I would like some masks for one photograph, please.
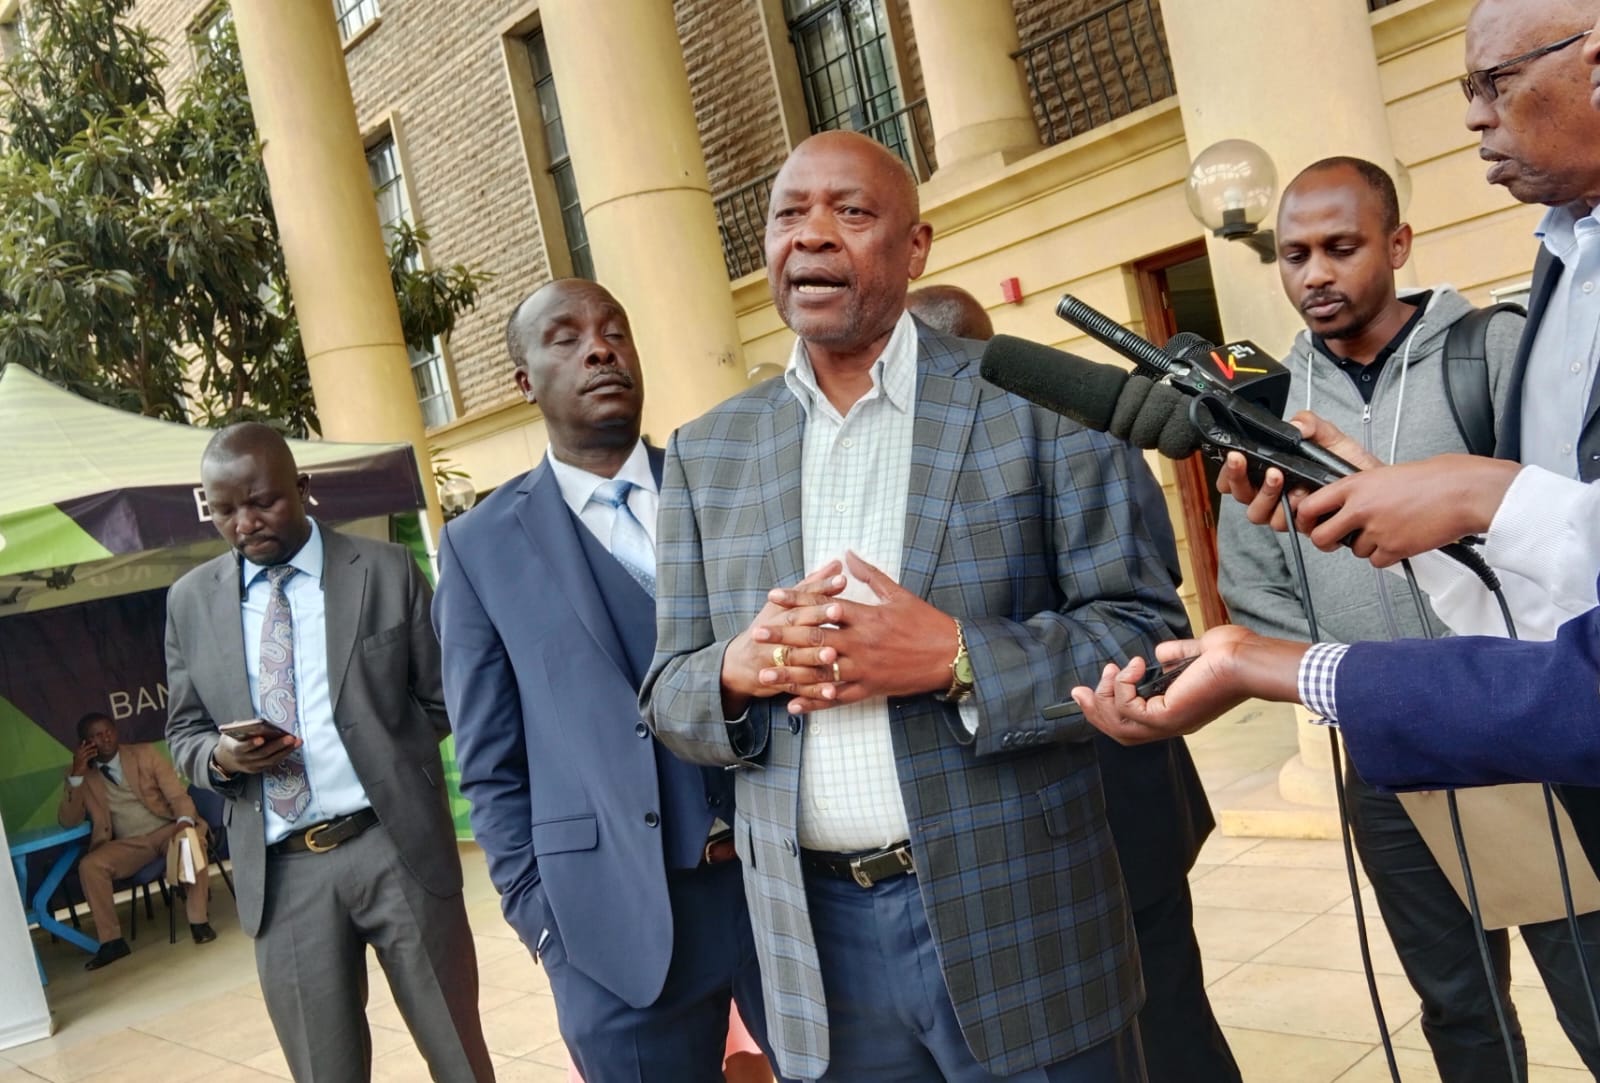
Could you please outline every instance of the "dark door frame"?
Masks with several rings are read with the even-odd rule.
[[[1196,593],[1205,629],[1229,622],[1228,613],[1217,586],[1218,554],[1215,520],[1209,482],[1201,454],[1174,463]],[[1133,265],[1147,338],[1161,346],[1178,331],[1166,281],[1166,269],[1207,256],[1204,239],[1197,239],[1138,261]]]

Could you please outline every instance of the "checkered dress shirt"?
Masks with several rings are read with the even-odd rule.
[[[1312,712],[1320,723],[1337,725],[1336,680],[1339,665],[1348,649],[1346,644],[1318,643],[1312,645],[1303,657],[1297,675],[1297,689],[1302,704]]]
[[[809,571],[851,550],[897,581],[900,577],[915,409],[917,336],[912,318],[904,313],[872,371],[872,388],[842,416],[820,389],[803,343],[797,340],[784,379],[806,413],[801,478],[804,563]],[[899,786],[886,697],[876,697],[814,714],[807,719],[799,789],[799,842],[807,849],[850,852],[891,845],[909,837],[907,815]],[[846,596],[859,601],[872,600],[872,592],[852,580]]]

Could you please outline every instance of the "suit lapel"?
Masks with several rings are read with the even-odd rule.
[[[353,654],[366,587],[367,568],[358,551],[334,530],[321,527],[324,549],[323,586],[330,705],[337,709],[340,693]]]
[[[574,570],[588,570],[590,565],[577,532],[582,526],[572,515],[561,493],[559,485],[546,460],[533,471],[519,490],[523,498],[516,503],[516,513],[528,540],[535,581],[565,597],[594,641],[624,675],[629,671],[627,659],[592,574],[574,574]]]
[[[1500,444],[1495,451],[1498,458],[1520,461],[1522,404],[1525,374],[1535,340],[1564,267],[1541,241],[1536,259],[1528,316],[1513,365],[1507,399],[1506,416],[1502,419]],[[1593,416],[1598,400],[1592,394],[1586,419]],[[1600,381],[1595,388],[1600,391]]]
[[[219,724],[253,717],[255,713],[250,696],[242,623],[242,583],[240,565],[232,553],[225,554],[214,562],[214,585],[209,594],[208,617],[212,638],[212,647],[218,654],[217,674],[228,674],[228,703],[234,717],[213,719]]]
[[[792,586],[808,572],[804,565],[801,476],[805,414],[800,402],[785,389],[779,393],[772,409],[761,416],[757,425],[752,453],[757,464],[758,493],[765,494],[762,501],[768,551],[772,560],[773,586]]]
[[[926,597],[933,580],[954,497],[955,486],[965,457],[975,417],[980,383],[962,372],[971,363],[965,355],[949,349],[918,324],[918,372],[911,471],[901,567],[900,585],[920,597]]]

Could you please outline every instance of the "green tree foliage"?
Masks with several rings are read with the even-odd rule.
[[[0,363],[18,362],[80,394],[122,409],[177,421],[264,420],[299,435],[318,426],[261,153],[231,24],[196,45],[199,67],[171,107],[161,77],[168,62],[151,35],[128,19],[134,0],[27,0],[29,45],[4,68],[3,141],[0,163]],[[459,315],[473,307],[485,275],[465,267],[421,268],[426,232],[401,224],[391,232],[389,258],[406,341],[419,350],[451,332]]]

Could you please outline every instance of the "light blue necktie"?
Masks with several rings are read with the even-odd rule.
[[[628,505],[628,496],[635,487],[633,482],[623,479],[612,479],[599,486],[590,499],[615,509],[610,546],[611,553],[650,596],[654,599],[656,587],[654,547],[647,532]]]

